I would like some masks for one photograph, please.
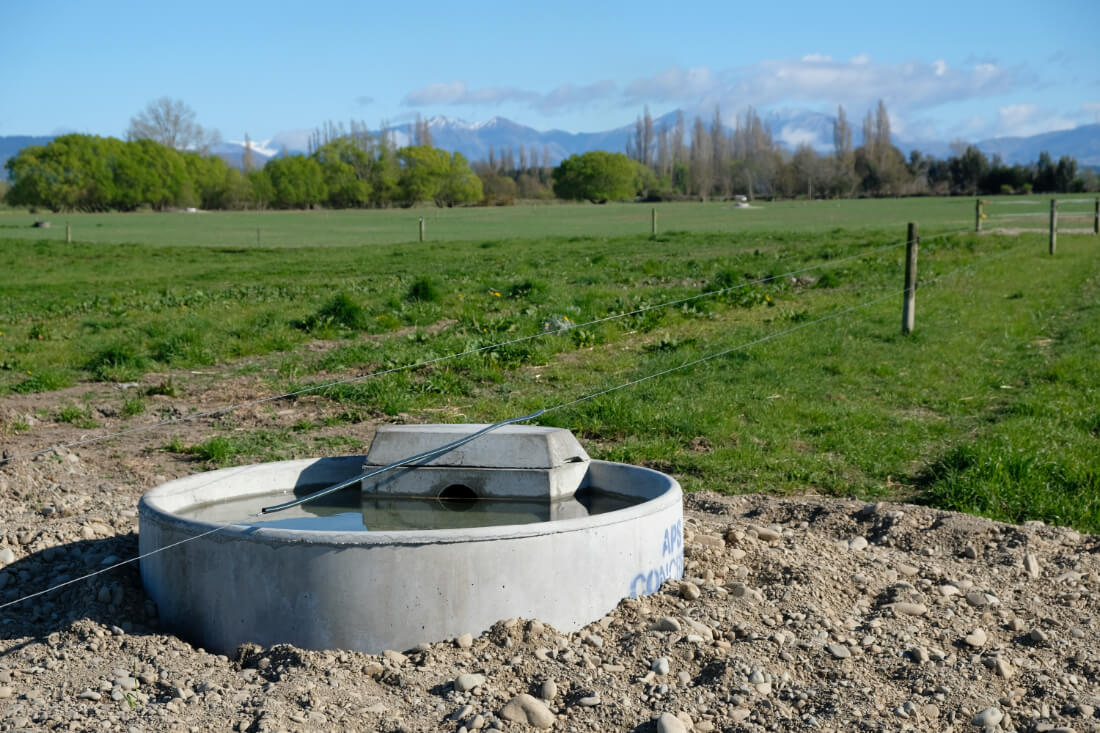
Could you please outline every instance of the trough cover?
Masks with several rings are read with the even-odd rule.
[[[550,469],[573,463],[588,462],[589,457],[570,431],[560,428],[536,426],[506,425],[419,465],[430,466],[537,469]],[[378,428],[367,457],[367,463],[373,465],[386,465],[455,441],[484,428],[488,424],[426,424],[422,425],[385,425]]]

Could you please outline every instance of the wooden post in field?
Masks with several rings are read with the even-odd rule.
[[[657,237],[658,225],[658,216],[657,211],[655,207],[651,208],[651,234],[653,237]]]
[[[66,222],[66,243],[72,243],[72,232],[71,223]]]
[[[909,222],[906,251],[905,286],[903,300],[903,315],[902,330],[903,334],[908,334],[913,331],[915,319],[915,298],[917,271],[918,241],[919,243],[918,228],[917,222]]]
[[[419,241],[422,242],[424,241],[425,233],[425,222],[424,217],[419,217]]]
[[[1057,226],[1057,199],[1051,199],[1050,214],[1049,252],[1050,255],[1054,255],[1056,250]]]
[[[1094,203],[1094,234],[1100,234],[1100,198],[1097,198]]]
[[[979,234],[982,230],[982,219],[983,213],[982,200],[978,198],[975,203],[975,232]]]

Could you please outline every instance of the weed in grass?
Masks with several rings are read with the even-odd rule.
[[[137,380],[148,364],[148,360],[133,343],[121,341],[96,351],[85,366],[98,380],[119,382]]]
[[[13,387],[13,391],[22,394],[53,391],[72,386],[74,381],[71,375],[67,370],[59,368],[46,368],[31,372],[27,372],[28,376]]]
[[[84,429],[89,429],[97,427],[97,424],[92,417],[90,409],[79,407],[75,405],[69,405],[60,409],[56,417],[57,422],[69,423]]]
[[[292,430],[299,433],[312,431],[316,428],[316,424],[312,421],[308,419],[303,419],[298,421],[292,426]]]
[[[440,300],[441,294],[437,286],[429,276],[419,276],[414,280],[407,293],[406,299],[415,302],[436,302]]]
[[[174,436],[164,445],[163,449],[168,452],[179,454],[185,454],[189,451],[186,445],[179,436]]]
[[[214,436],[204,441],[186,448],[185,452],[195,456],[210,463],[224,463],[237,454],[237,446],[228,438],[224,436]]]
[[[154,344],[151,350],[151,356],[154,360],[169,365],[204,366],[216,363],[215,350],[209,343],[214,332],[212,328],[186,327],[172,332]]]
[[[351,424],[356,424],[364,422],[368,416],[366,412],[362,410],[356,410],[345,410],[333,415],[322,418],[321,423],[326,427],[334,427]]]
[[[403,325],[401,320],[391,313],[384,313],[377,316],[375,320],[377,325],[381,330],[390,331],[398,329]]]
[[[7,424],[5,431],[9,433],[15,433],[29,431],[31,426],[25,420],[17,419]]]
[[[236,464],[247,459],[266,461],[279,460],[300,456],[308,447],[302,440],[287,430],[256,430],[249,432],[239,432],[230,436],[222,435],[213,436],[200,443],[186,447],[184,452],[195,456],[215,466]]]
[[[535,301],[540,300],[545,294],[547,290],[546,283],[535,280],[527,279],[520,282],[512,284],[509,290],[509,298],[514,299],[529,299]]]
[[[124,399],[121,412],[124,417],[132,417],[144,413],[146,409],[146,403],[142,396],[138,395]]]
[[[315,313],[302,321],[293,324],[303,330],[316,333],[344,330],[359,331],[367,329],[370,325],[370,320],[366,312],[361,305],[345,293],[339,293],[326,303]]]
[[[689,339],[681,340],[664,334],[658,341],[644,345],[644,350],[649,353],[660,352],[668,352],[675,351],[685,346],[694,344],[695,339]]]
[[[317,449],[332,450],[358,450],[364,447],[363,442],[350,436],[318,436],[312,439],[312,443]]]
[[[590,329],[580,328],[570,330],[570,338],[575,348],[593,347],[597,342],[597,337],[596,332]]]
[[[178,396],[178,389],[171,378],[169,378],[154,385],[150,386],[145,389],[145,394],[148,396],[160,395],[174,398]]]

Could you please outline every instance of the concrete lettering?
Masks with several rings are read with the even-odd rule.
[[[683,551],[683,531],[682,520],[678,520],[663,531],[661,543],[661,549],[662,561],[658,566],[634,576],[629,586],[630,597],[635,597],[639,595],[656,593],[665,581],[682,577],[684,564]]]

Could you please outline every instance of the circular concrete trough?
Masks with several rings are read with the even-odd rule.
[[[602,617],[626,597],[656,592],[665,580],[683,576],[682,492],[675,479],[644,467],[590,460],[581,485],[629,498],[639,503],[601,514],[525,524],[454,529],[387,531],[320,531],[240,524],[225,525],[181,516],[188,508],[231,499],[288,492],[296,487],[334,484],[362,471],[363,455],[260,464],[193,475],[153,488],[140,501],[141,576],[165,628],[208,650],[231,655],[241,643],[287,643],[310,649],[350,649],[373,653],[482,632],[502,618],[539,618],[563,632],[572,632]],[[221,531],[183,542],[223,525]]]

